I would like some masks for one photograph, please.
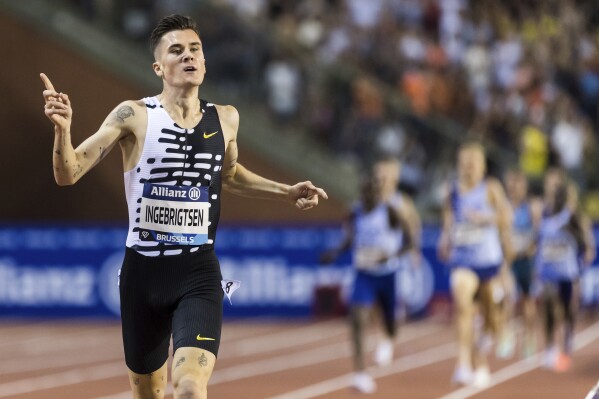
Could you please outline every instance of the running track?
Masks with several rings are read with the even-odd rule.
[[[373,395],[361,395],[347,387],[351,371],[348,329],[343,319],[306,322],[276,322],[260,320],[226,322],[223,329],[223,341],[217,365],[209,387],[209,398],[245,399],[264,398],[274,399],[355,398],[360,397],[426,399],[504,398],[583,399],[599,376],[599,321],[587,319],[579,321],[579,331],[576,337],[573,369],[559,374],[538,368],[538,359],[523,361],[517,358],[507,361],[492,360],[492,386],[484,390],[453,387],[449,384],[455,357],[455,335],[452,326],[446,322],[431,319],[405,324],[400,330],[393,364],[385,367],[370,367],[378,383],[378,391]],[[53,322],[49,323],[20,321],[0,323],[0,398],[29,399],[33,398],[56,399],[131,399],[122,353],[119,323],[113,322]],[[369,351],[374,347],[376,332],[370,331],[368,337]]]

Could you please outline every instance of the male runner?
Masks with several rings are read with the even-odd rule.
[[[369,177],[362,182],[361,191],[361,200],[354,207],[344,225],[344,239],[338,247],[324,253],[321,260],[325,263],[333,262],[344,250],[352,248],[353,261],[355,274],[350,301],[350,321],[353,349],[354,372],[352,386],[362,393],[373,393],[376,389],[376,383],[365,371],[363,334],[375,305],[380,306],[384,327],[384,333],[387,342],[391,347],[386,349],[383,355],[377,353],[376,359],[379,364],[385,364],[391,362],[393,341],[397,330],[395,315],[396,289],[395,274],[399,258],[412,249],[414,240],[406,218],[402,211],[383,201],[381,180]]]
[[[173,15],[161,19],[151,34],[151,46],[155,61],[151,67],[163,83],[163,91],[157,96],[121,103],[109,114],[98,130],[75,149],[71,143],[72,108],[68,95],[56,91],[46,75],[40,74],[44,84],[45,115],[54,123],[55,138],[53,156],[54,174],[58,185],[74,184],[101,160],[118,143],[122,149],[126,195],[129,212],[129,230],[126,243],[126,253],[120,276],[121,311],[125,357],[134,398],[163,398],[166,385],[169,342],[172,334],[174,353],[172,373],[175,398],[206,398],[208,381],[214,367],[220,341],[223,296],[220,267],[214,252],[214,242],[219,218],[221,186],[235,194],[288,201],[303,210],[317,206],[319,197],[327,198],[326,192],[307,181],[291,186],[268,180],[253,173],[238,163],[237,135],[239,116],[235,107],[216,105],[198,98],[206,70],[202,44],[195,22],[189,17]]]
[[[578,305],[578,285],[582,267],[588,267],[595,258],[594,238],[589,221],[579,210],[577,189],[568,180],[564,172],[559,169],[552,168],[545,174],[544,185],[542,218],[539,228],[538,247],[535,262],[536,272],[542,285],[541,302],[546,346],[543,357],[543,366],[559,372],[565,371],[570,367],[573,348],[574,327]],[[562,346],[556,344],[555,335],[558,326],[563,326],[563,342]]]
[[[509,234],[511,213],[501,184],[495,178],[485,177],[486,163],[484,148],[478,143],[470,142],[462,145],[458,150],[457,179],[452,185],[443,207],[443,219],[442,232],[439,242],[439,257],[452,267],[450,280],[452,296],[456,309],[459,352],[455,372],[452,378],[454,383],[468,385],[485,386],[491,381],[486,356],[491,346],[491,337],[497,333],[497,306],[500,299],[497,294],[500,289],[497,278],[505,258],[510,252]],[[480,302],[480,308],[484,321],[483,331],[478,339],[474,335],[474,324],[477,311],[476,302]]]

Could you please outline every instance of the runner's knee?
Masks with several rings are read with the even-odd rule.
[[[195,376],[187,375],[182,377],[174,384],[175,396],[176,399],[205,399],[207,396],[207,379],[198,378]]]

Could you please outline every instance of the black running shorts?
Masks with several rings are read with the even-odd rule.
[[[222,277],[218,260],[213,250],[198,251],[193,253],[173,256],[150,257],[142,255],[132,249],[127,248],[120,275],[120,291],[122,330],[126,364],[129,369],[138,374],[147,374],[160,368],[167,360],[171,333],[173,338],[173,354],[179,347],[195,347],[207,350],[217,356],[221,336],[223,295],[221,284]]]

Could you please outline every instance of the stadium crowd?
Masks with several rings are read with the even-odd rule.
[[[524,171],[537,191],[546,169],[553,165],[565,168],[587,198],[595,198],[599,183],[597,175],[597,137],[599,114],[599,3],[579,0],[474,1],[462,0],[317,0],[295,1],[271,0],[206,0],[202,1],[140,0],[70,0],[90,19],[121,30],[134,41],[143,39],[157,18],[168,13],[188,13],[199,18],[202,34],[218,45],[205,49],[210,77],[231,94],[266,104],[284,133],[286,124],[300,125],[308,133],[341,156],[368,164],[381,155],[396,155],[403,163],[403,187],[415,196],[430,189],[430,182],[443,178],[457,144],[467,138],[481,138],[493,151],[508,154]],[[506,165],[500,164],[490,172],[501,173]],[[589,200],[590,214],[599,216]],[[431,119],[442,122],[431,126]]]

